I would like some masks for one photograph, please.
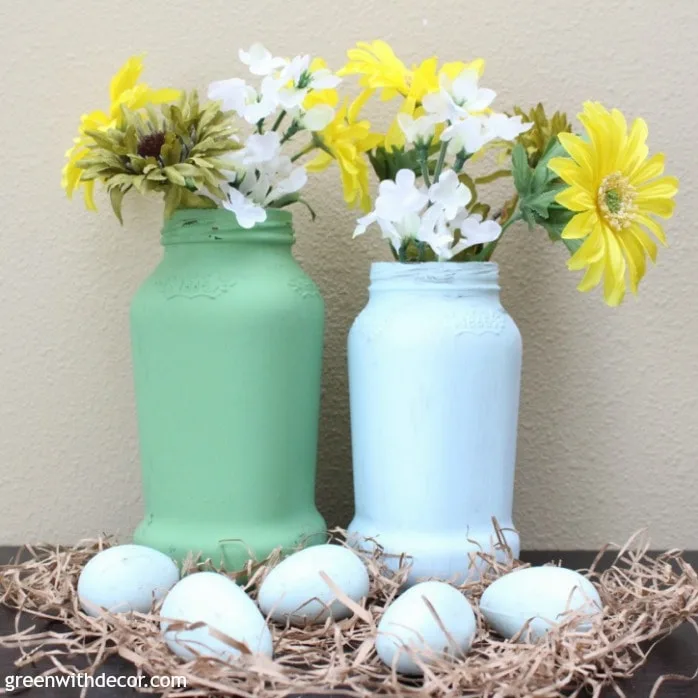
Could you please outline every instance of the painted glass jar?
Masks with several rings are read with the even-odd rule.
[[[497,540],[492,518],[504,529],[513,529],[512,511],[522,351],[520,332],[500,303],[497,265],[493,263],[376,263],[372,265],[369,301],[350,329],[348,349],[355,501],[355,516],[349,529],[357,539],[372,538],[390,554],[412,556],[411,582],[426,575],[461,581],[468,576],[470,556],[480,548],[491,550]],[[520,551],[518,535],[512,530],[504,532],[515,555]]]
[[[325,537],[325,524],[314,503],[324,315],[324,303],[316,286],[292,257],[293,232],[290,212],[270,210],[266,221],[249,230],[240,227],[233,213],[220,209],[177,211],[162,230],[163,260],[135,294],[131,309],[132,347],[146,516],[133,535],[137,543],[148,545],[181,560],[190,552],[200,553],[231,569],[239,568],[252,553],[261,558],[276,546],[293,547],[298,541],[321,542]]]

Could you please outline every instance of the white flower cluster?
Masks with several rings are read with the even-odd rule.
[[[428,186],[417,186],[415,173],[408,169],[399,170],[394,181],[388,180],[381,182],[373,211],[358,220],[354,236],[364,233],[368,226],[375,222],[398,253],[407,241],[412,240],[429,245],[439,260],[449,260],[467,248],[496,240],[502,231],[500,225],[492,220],[484,221],[480,215],[469,213],[467,208],[472,198],[469,188],[459,181],[458,174],[454,169],[442,166],[446,153],[460,160],[459,170],[465,160],[493,140],[512,140],[530,128],[532,124],[523,124],[521,118],[491,112],[490,107],[496,95],[494,91],[479,87],[477,72],[466,69],[453,80],[442,75],[439,91],[425,95],[422,105],[425,113],[415,118],[408,114],[398,114],[398,123],[407,141],[420,151],[424,160],[424,169],[429,170],[426,154],[439,128],[442,145],[441,161],[434,174],[435,181]]]
[[[353,236],[363,234],[369,225],[375,223],[380,227],[384,238],[388,239],[396,251],[400,250],[404,242],[413,240],[430,245],[439,260],[449,260],[468,247],[493,241],[500,235],[501,227],[494,221],[483,221],[479,214],[469,214],[467,208],[472,196],[470,190],[460,182],[456,173],[450,169],[443,170],[438,180],[429,187],[417,186],[415,173],[407,168],[397,172],[395,181],[385,180],[380,183],[374,211],[359,219]]]
[[[510,141],[531,128],[532,124],[523,124],[520,116],[512,117],[491,111],[490,106],[497,95],[493,90],[479,87],[479,77],[477,71],[467,69],[452,80],[442,74],[440,81],[440,90],[426,95],[422,105],[426,114],[415,119],[406,114],[399,115],[398,120],[407,140],[416,145],[423,143],[430,143],[439,125],[445,126],[440,136],[440,141],[448,143],[448,153],[455,156],[462,151],[470,155],[477,152],[488,143],[494,140],[505,140]]]
[[[282,153],[282,145],[300,131],[321,131],[334,119],[335,111],[330,105],[320,104],[304,109],[305,98],[313,90],[334,89],[341,80],[326,68],[311,69],[311,59],[309,55],[297,56],[290,60],[274,57],[262,44],[255,44],[247,51],[240,50],[239,57],[252,74],[262,78],[258,90],[239,77],[210,83],[208,90],[209,99],[222,101],[222,110],[232,110],[248,123],[256,128],[256,132],[247,137],[242,148],[228,157],[230,164],[230,180],[224,189],[228,197],[221,204],[236,214],[239,224],[248,229],[266,218],[265,207],[273,206],[289,195],[298,193],[308,179],[304,167],[294,166],[292,158]],[[290,119],[290,124],[282,136],[278,130],[284,119]],[[265,120],[274,115],[275,119],[271,129],[264,131]]]

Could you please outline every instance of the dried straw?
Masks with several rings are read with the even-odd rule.
[[[395,574],[390,572],[380,550],[362,554],[371,575],[370,598],[352,606],[353,616],[345,620],[306,627],[273,627],[275,660],[246,654],[232,664],[200,657],[186,663],[169,652],[160,635],[157,614],[104,615],[96,620],[80,612],[76,595],[77,580],[85,563],[98,551],[110,546],[111,540],[88,541],[71,548],[26,546],[29,559],[0,567],[0,602],[16,610],[15,632],[0,638],[0,647],[20,649],[19,668],[44,659],[51,663],[44,673],[74,673],[86,663],[92,673],[109,657],[117,654],[135,666],[138,674],[187,677],[187,689],[169,689],[169,696],[266,696],[276,698],[293,693],[323,695],[515,698],[554,698],[580,695],[587,690],[596,697],[606,685],[623,695],[616,682],[633,674],[644,663],[654,643],[682,623],[698,615],[698,576],[676,549],[657,556],[648,555],[649,543],[638,533],[624,547],[606,546],[586,573],[596,585],[604,603],[604,613],[587,633],[577,632],[574,615],[537,643],[504,641],[488,632],[476,607],[486,585],[511,570],[525,566],[508,556],[505,562],[480,552],[476,563],[485,570],[481,581],[463,584],[461,588],[470,597],[479,619],[475,645],[464,659],[435,659],[426,666],[423,679],[405,679],[381,663],[373,649],[377,625],[386,606],[395,598],[408,570],[404,566]],[[264,562],[249,562],[246,569],[231,577],[245,580],[250,596],[281,556],[277,550]],[[19,629],[23,614],[61,623],[64,629]],[[613,565],[604,571],[596,571],[604,552],[617,551]],[[191,560],[187,570],[203,566]],[[343,541],[343,532],[335,531],[336,538]]]

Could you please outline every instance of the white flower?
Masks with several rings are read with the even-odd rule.
[[[414,172],[408,169],[402,169],[397,172],[395,181],[389,180],[382,181],[379,186],[379,192],[375,205],[375,209],[379,218],[395,222],[401,220],[407,213],[419,213],[429,201],[425,189],[416,187],[415,183],[416,179]]]
[[[309,72],[310,60],[310,55],[300,55],[295,57],[285,65],[281,73],[281,81],[284,84],[290,81],[297,87],[300,83],[302,78]]]
[[[426,94],[422,101],[422,105],[429,116],[430,116],[438,123],[447,122],[460,116],[456,111],[452,100],[445,90],[441,89],[438,91]]]
[[[433,115],[427,115],[421,116],[415,119],[410,115],[405,113],[400,113],[397,117],[398,123],[408,142],[419,145],[424,144],[429,145],[433,138],[438,119]]]
[[[208,96],[209,100],[222,101],[222,111],[234,111],[239,114],[242,114],[247,105],[257,100],[257,94],[253,87],[249,86],[245,81],[239,78],[234,78],[226,80],[216,81],[209,84],[208,91]]]
[[[448,221],[453,220],[467,205],[470,201],[472,196],[470,190],[465,185],[460,182],[456,173],[452,170],[448,169],[443,171],[440,176],[438,181],[433,183],[430,187],[428,195],[431,202],[443,210],[444,217]]]
[[[353,239],[360,235],[364,234],[370,225],[379,222],[375,211],[373,211],[357,219],[357,224],[354,230],[353,235]]]
[[[256,101],[249,103],[241,114],[246,121],[251,124],[255,124],[273,114],[277,109],[280,103],[279,93],[280,91],[280,82],[269,75],[262,80],[260,93],[256,97]]]
[[[440,80],[440,90],[426,95],[423,100],[423,105],[427,113],[431,114],[440,121],[453,121],[465,118],[470,115],[481,113],[490,106],[496,96],[495,92],[489,89],[478,87],[479,78],[477,72],[467,69],[453,80],[442,74]]]
[[[310,72],[310,55],[295,56],[284,68],[281,72],[279,80],[282,86],[278,92],[279,103],[284,110],[291,112],[301,109],[306,96],[312,90],[330,89],[335,87],[342,81],[328,69],[323,68]]]
[[[315,132],[323,130],[334,119],[335,111],[331,106],[325,104],[322,104],[311,107],[308,111],[302,112],[298,118],[300,125],[307,130]]]
[[[444,231],[440,229],[421,232],[419,240],[429,245],[436,256],[438,261],[448,261],[461,250],[457,250],[453,247],[454,237],[450,230]]]
[[[379,217],[375,211],[362,217],[357,220],[357,225],[354,231],[353,238],[363,234],[370,225],[375,223],[379,226],[383,238],[389,240],[393,248],[398,252],[405,241],[416,238],[421,222],[419,214],[415,213],[409,213],[405,215],[400,219],[396,221],[391,221]]]
[[[467,214],[460,220],[454,221],[453,225],[459,229],[462,237],[460,242],[465,241],[467,244],[461,249],[479,244],[485,244],[495,240],[501,235],[501,226],[495,221],[491,220],[483,221],[480,214]]]
[[[274,57],[261,43],[254,43],[247,52],[239,49],[239,57],[242,63],[248,66],[251,73],[260,76],[265,76],[286,65],[286,61],[282,58]]]
[[[500,139],[508,141],[512,141],[521,134],[531,129],[534,123],[522,123],[522,116],[509,117],[504,114],[496,113],[489,116],[486,123],[486,128],[488,132],[492,137],[491,139]]]
[[[416,178],[414,172],[407,169],[403,169],[397,172],[395,181],[385,180],[380,183],[374,211],[358,220],[354,233],[354,237],[363,234],[370,225],[374,223],[378,225],[382,232],[382,236],[390,241],[395,250],[399,250],[405,240],[416,238],[421,225],[421,214],[428,202],[427,192],[422,188],[417,188],[415,184]]]
[[[311,73],[311,81],[310,86],[315,90],[333,89],[341,83],[341,78],[332,73],[329,69],[321,68]]]
[[[466,153],[471,154],[478,152],[489,140],[492,140],[491,134],[487,131],[485,123],[481,117],[468,116],[462,119],[458,119],[454,121],[445,129],[441,135],[441,141],[449,141],[449,152],[452,154],[465,150]]]
[[[271,187],[271,179],[269,175],[254,168],[249,168],[244,174],[237,187],[244,196],[252,202],[263,205]]]
[[[300,166],[293,169],[290,173],[288,177],[278,182],[271,190],[265,199],[265,204],[268,205],[282,198],[287,195],[295,193],[301,190],[307,181],[307,174],[304,167]]]
[[[299,89],[294,86],[290,87],[286,86],[279,89],[278,94],[278,102],[281,107],[288,112],[298,110],[301,108],[306,96],[308,92],[307,88]]]
[[[258,165],[274,161],[279,155],[281,147],[279,134],[273,131],[269,131],[263,134],[253,134],[248,137],[244,147],[241,151],[241,161],[243,165]]]
[[[263,207],[250,201],[242,192],[231,187],[227,192],[228,198],[222,202],[223,207],[231,211],[235,214],[240,226],[247,229],[254,227],[255,224],[266,220],[266,213]]]
[[[268,76],[262,82],[260,94],[243,80],[236,78],[210,83],[208,90],[208,98],[214,100],[220,100],[224,111],[233,110],[250,124],[254,124],[272,114],[278,107],[278,93],[279,87],[277,81]]]
[[[453,100],[456,105],[468,113],[477,113],[482,112],[490,106],[496,97],[496,93],[493,90],[479,87],[479,76],[477,72],[470,69],[466,69],[449,84],[448,78],[444,76],[442,83],[447,89]]]

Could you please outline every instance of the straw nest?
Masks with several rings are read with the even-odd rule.
[[[698,614],[698,576],[676,549],[657,556],[648,554],[649,542],[638,533],[624,547],[606,546],[585,574],[594,582],[604,603],[604,613],[586,633],[577,632],[573,615],[536,644],[505,641],[489,632],[478,611],[478,601],[486,586],[511,570],[526,566],[507,555],[504,562],[482,552],[477,563],[486,570],[481,580],[461,586],[472,602],[479,622],[473,649],[462,659],[436,659],[426,666],[423,679],[402,678],[380,662],[373,648],[377,625],[387,605],[395,598],[406,575],[406,568],[391,574],[379,549],[362,555],[371,576],[370,596],[360,605],[343,598],[355,613],[345,620],[300,628],[273,627],[275,660],[247,654],[232,664],[200,657],[186,663],[169,652],[160,635],[157,606],[152,614],[86,616],[79,608],[76,591],[78,578],[85,563],[97,552],[114,543],[108,539],[86,541],[74,547],[26,547],[18,561],[0,568],[0,601],[17,612],[15,632],[0,638],[0,647],[19,649],[18,668],[43,660],[44,673],[69,673],[86,670],[93,672],[114,654],[132,663],[137,674],[186,677],[188,687],[168,690],[171,696],[267,696],[274,698],[291,694],[331,695],[514,698],[553,698],[586,694],[600,695],[601,689],[629,676],[644,663],[653,644],[683,622]],[[242,580],[253,599],[261,580],[280,559],[278,550],[261,562],[249,562],[246,569],[231,577]],[[24,614],[49,621],[41,631],[34,626],[21,630]],[[603,553],[616,552],[611,568],[597,569]],[[203,569],[207,565],[191,561],[186,570]],[[335,540],[343,540],[343,531],[334,531]]]

